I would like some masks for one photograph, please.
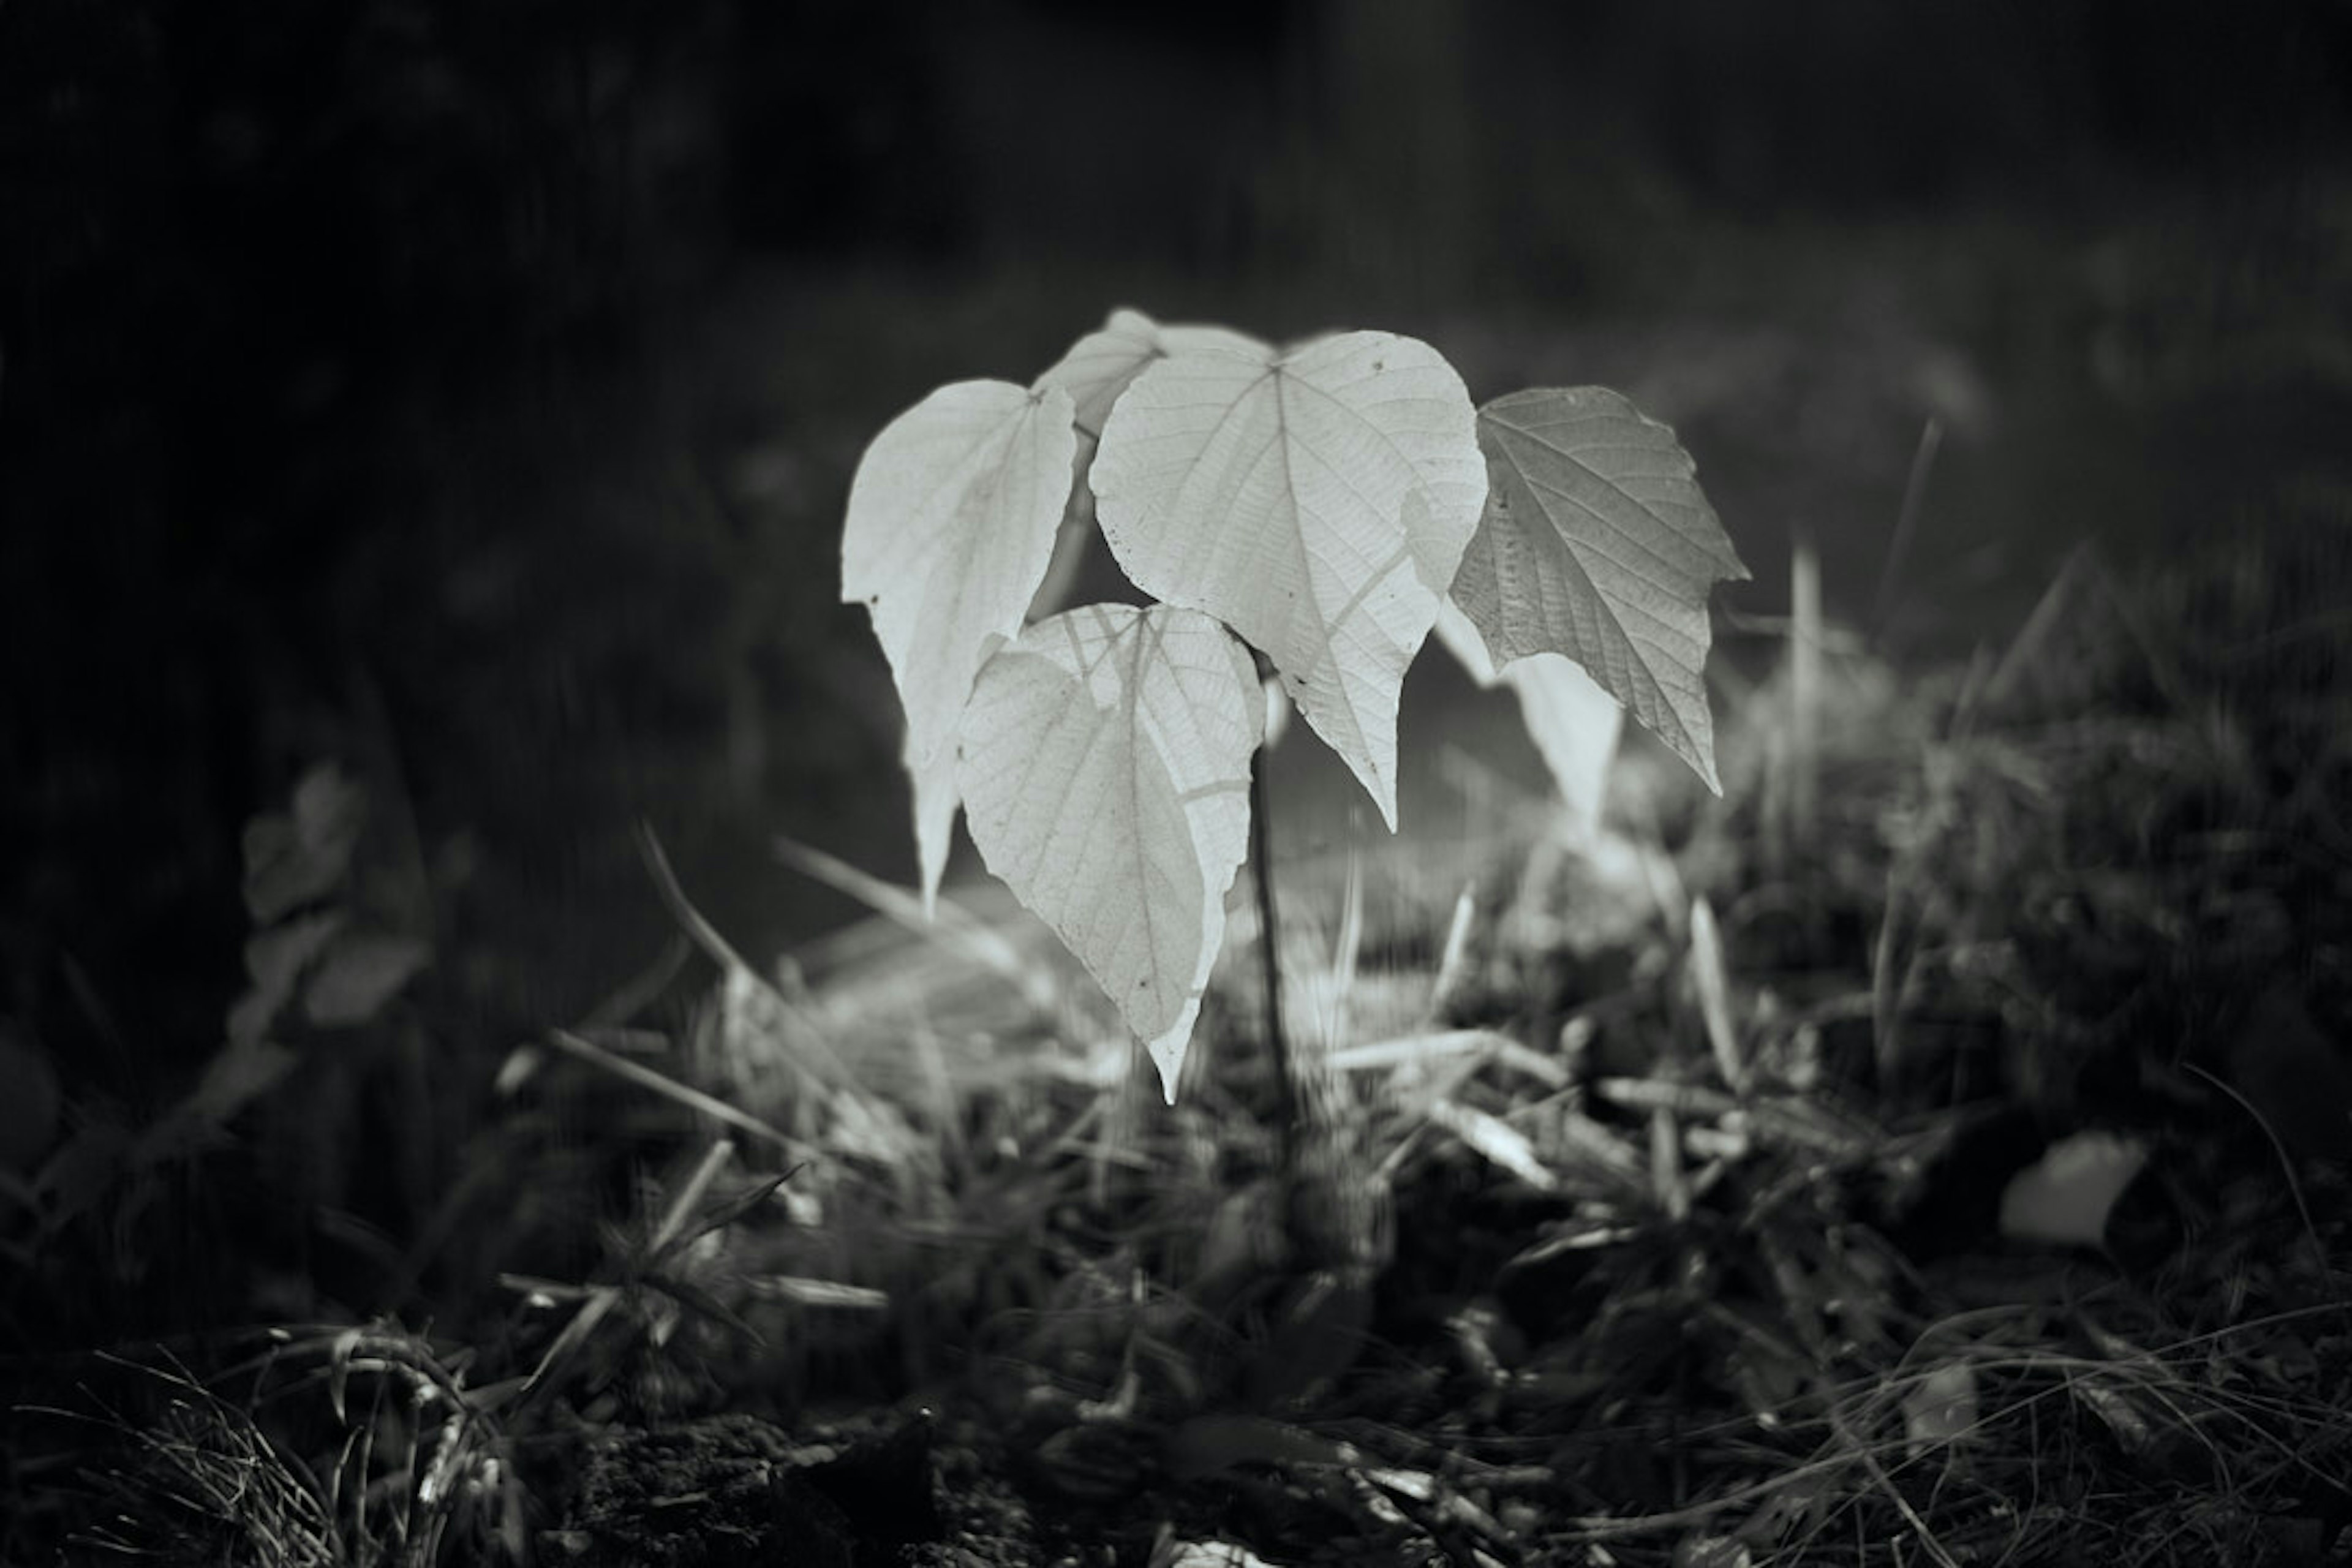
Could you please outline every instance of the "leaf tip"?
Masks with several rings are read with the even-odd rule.
[[[1149,1044],[1147,1050],[1158,1076],[1165,1103],[1171,1107],[1176,1103],[1178,1081],[1189,1040],[1162,1038]]]
[[[1175,1103],[1180,1078],[1200,1012],[1200,996],[1196,994],[1188,999],[1171,1027],[1145,1043],[1146,1050],[1157,1072],[1165,1102],[1171,1106]]]

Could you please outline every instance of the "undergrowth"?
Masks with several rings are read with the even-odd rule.
[[[466,1130],[373,1268],[298,1319],[233,1216],[191,1232],[217,1294],[126,1313],[117,1294],[172,1283],[124,1266],[170,1216],[215,1213],[307,1106],[275,1078],[223,1109],[187,1146],[71,1141],[9,1196],[9,1319],[40,1357],[12,1356],[6,1559],[334,1564],[565,1561],[593,1553],[624,1433],[704,1431],[762,1479],[920,1425],[916,1481],[992,1560],[1169,1562],[1213,1539],[1286,1563],[2329,1562],[2352,1531],[2351,1068],[2319,1021],[2352,1016],[2349,627],[2325,598],[2352,549],[2345,497],[2299,492],[2257,544],[2130,582],[2080,556],[2010,647],[1940,671],[1895,671],[1837,626],[1782,627],[1752,682],[1731,681],[1719,804],[1635,753],[1604,831],[1574,838],[1534,799],[1501,812],[1466,886],[1444,881],[1415,855],[1277,862],[1289,1026],[1329,1077],[1327,1180],[1372,1198],[1382,1263],[1367,1276],[1317,1254],[1299,1213],[1346,1195],[1286,1188],[1250,963],[1221,964],[1178,1105],[1161,1105],[1116,1017],[1048,934],[986,889],[962,889],[926,924],[913,897],[802,845],[778,844],[779,875],[814,876],[866,901],[875,918],[762,969],[704,921],[648,837],[648,872],[683,938],[593,1016],[513,1047],[481,1081],[440,1088]],[[2150,1157],[2092,1246],[2034,1248],[2002,1236],[2000,1193],[2047,1145],[2086,1128],[2132,1137]],[[302,1203],[369,1184],[314,1163],[365,1141],[310,1123]],[[432,1019],[390,1002],[362,1020],[436,1058]]]

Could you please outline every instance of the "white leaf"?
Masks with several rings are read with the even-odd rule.
[[[1581,667],[1563,655],[1545,653],[1521,657],[1497,673],[1481,636],[1464,612],[1449,599],[1442,607],[1435,629],[1441,640],[1481,686],[1507,685],[1517,697],[1527,731],[1559,790],[1571,833],[1588,841],[1597,837],[1602,825],[1609,777],[1622,730],[1623,706],[1591,679]]]
[[[1211,618],[1183,609],[1093,605],[1033,625],[982,669],[964,719],[960,784],[971,836],[989,866],[1083,963],[1148,1047],[1170,1100],[1223,935],[1225,895],[1247,850],[1249,760],[1260,738],[1264,701],[1246,650]]]
[[[1035,382],[1038,388],[1058,386],[1072,395],[1077,437],[1073,478],[1047,576],[1026,616],[1038,621],[1064,607],[1076,577],[1086,542],[1097,529],[1096,500],[1088,477],[1109,408],[1139,373],[1153,361],[1187,349],[1215,353],[1233,353],[1264,362],[1275,352],[1265,343],[1223,328],[1161,324],[1139,311],[1123,309],[1113,311],[1105,328],[1081,339]]]
[[[1038,386],[1058,386],[1069,393],[1075,405],[1075,423],[1089,438],[1100,437],[1113,404],[1140,373],[1154,361],[1179,353],[1201,352],[1233,354],[1262,363],[1273,358],[1275,351],[1266,343],[1224,329],[1206,326],[1163,325],[1139,311],[1122,308],[1112,312],[1105,327],[1078,340],[1058,363],[1038,377]]]
[[[2139,1142],[2100,1131],[2084,1131],[2056,1141],[2037,1162],[2011,1177],[2002,1194],[1999,1224],[2000,1235],[2011,1239],[2062,1245],[2100,1246],[2112,1206],[2145,1164],[2147,1151]]]
[[[1070,485],[1076,442],[1069,395],[1056,387],[1030,391],[1000,382],[965,382],[940,388],[891,423],[867,447],[853,481],[843,539],[843,600],[866,604],[907,711],[909,763],[921,792],[926,773],[949,752],[974,677],[997,639],[1013,637],[1045,577]],[[942,807],[935,794],[918,804],[919,838],[952,816],[952,799]],[[925,849],[927,903],[935,897],[937,868],[944,862],[944,834]]]
[[[1706,602],[1713,582],[1748,576],[1696,482],[1693,461],[1667,426],[1650,419],[1614,391],[1587,388],[1528,390],[1494,400],[1478,412],[1478,430],[1492,479],[1484,517],[1451,590],[1501,666],[1546,650],[1570,656],[1719,792],[1703,671],[1711,635]]]
[[[1111,408],[1092,474],[1103,532],[1121,567],[1139,588],[1165,602],[1215,615],[1267,655],[1303,716],[1349,766],[1395,827],[1396,708],[1404,673],[1427,636],[1476,523],[1487,483],[1467,396],[1454,371],[1426,343],[1389,334],[1354,331],[1268,358],[1188,348],[1149,365]]]

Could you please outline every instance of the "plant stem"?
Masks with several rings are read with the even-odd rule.
[[[1276,1093],[1276,1108],[1286,1171],[1297,1129],[1301,1108],[1283,1017],[1278,937],[1270,841],[1270,796],[1266,780],[1267,758],[1262,749],[1253,757],[1250,790],[1253,875],[1259,921],[1258,943],[1263,976],[1265,1036]]]

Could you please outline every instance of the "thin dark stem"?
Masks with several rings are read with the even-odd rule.
[[[1250,792],[1253,874],[1259,921],[1258,945],[1262,967],[1265,1043],[1276,1092],[1276,1106],[1286,1158],[1295,1135],[1300,1110],[1291,1056],[1283,1020],[1278,936],[1270,843],[1270,796],[1266,780],[1267,762],[1263,750],[1253,758]]]

